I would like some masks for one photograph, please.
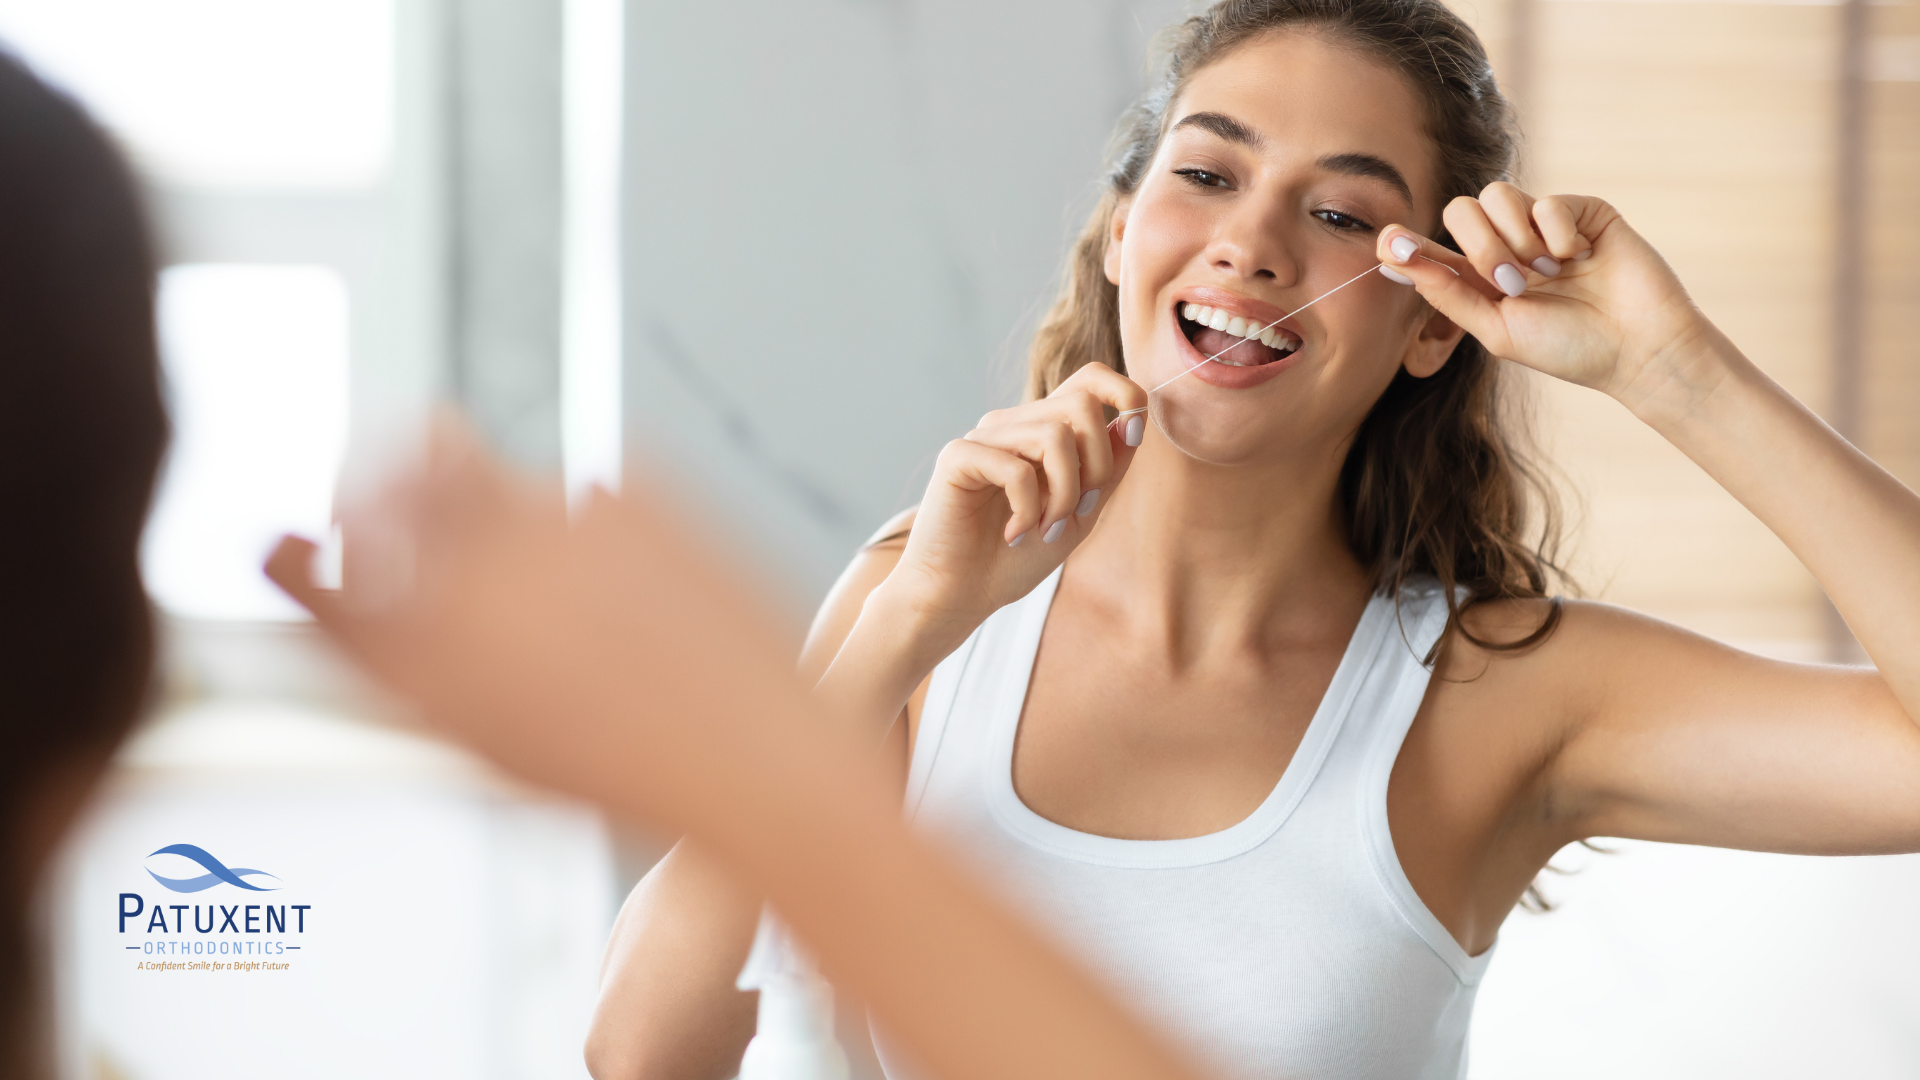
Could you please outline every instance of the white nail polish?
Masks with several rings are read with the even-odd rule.
[[[1394,238],[1389,245],[1390,252],[1401,262],[1409,261],[1418,250],[1418,244],[1411,238],[1403,235]]]
[[[1573,256],[1575,261],[1583,261],[1591,257],[1593,249],[1589,248]]]
[[[1381,275],[1391,281],[1405,285],[1411,285],[1415,284],[1414,280],[1393,270],[1385,264],[1381,264],[1378,268]]]
[[[1531,265],[1535,271],[1547,277],[1556,277],[1561,271],[1562,267],[1560,262],[1550,256],[1544,255],[1532,261]]]
[[[1029,534],[1023,532],[1008,543],[1008,548],[1014,548],[1019,546]]]
[[[1068,521],[1063,518],[1050,526],[1042,537],[1042,543],[1051,544],[1057,541],[1063,533]]]
[[[1091,513],[1098,501],[1100,494],[1100,489],[1091,489],[1084,493],[1076,508],[1076,516],[1084,517]]]
[[[1524,276],[1519,269],[1511,264],[1504,263],[1495,268],[1493,275],[1494,283],[1510,297],[1517,297],[1526,291],[1526,284]]]
[[[1144,432],[1144,416],[1134,416],[1128,420],[1125,431],[1125,444],[1130,447],[1137,447],[1142,443]]]

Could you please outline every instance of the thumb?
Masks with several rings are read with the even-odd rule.
[[[1396,225],[1384,229],[1378,238],[1376,254],[1382,261],[1381,272],[1391,280],[1411,284],[1433,308],[1499,355],[1507,355],[1509,340],[1499,302],[1505,295],[1498,287],[1482,278],[1466,258],[1405,227]]]
[[[1110,490],[1116,488],[1124,478],[1144,437],[1149,421],[1147,406],[1143,406],[1121,412],[1106,426],[1113,459],[1113,474],[1107,485]]]

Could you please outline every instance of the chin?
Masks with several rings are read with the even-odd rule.
[[[1204,464],[1220,467],[1248,467],[1272,463],[1278,456],[1276,451],[1283,441],[1282,420],[1271,411],[1250,409],[1240,402],[1207,401],[1199,394],[1178,394],[1179,385],[1170,388],[1153,401],[1148,416],[1168,442],[1185,457]]]

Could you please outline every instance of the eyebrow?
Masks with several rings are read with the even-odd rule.
[[[1395,189],[1410,206],[1414,203],[1410,186],[1400,171],[1387,161],[1374,155],[1356,152],[1349,152],[1325,156],[1316,163],[1322,169],[1347,175],[1376,179],[1384,182]]]
[[[1316,163],[1321,169],[1346,175],[1379,180],[1394,188],[1411,207],[1414,200],[1410,186],[1401,172],[1389,162],[1375,155],[1359,152],[1346,152],[1322,157]],[[1174,124],[1175,129],[1190,126],[1201,128],[1227,141],[1258,149],[1265,148],[1266,140],[1250,126],[1226,114],[1204,111],[1189,114]]]
[[[1198,112],[1186,115],[1174,125],[1175,129],[1192,125],[1208,131],[1227,141],[1243,144],[1256,149],[1265,147],[1265,140],[1249,126],[1234,118],[1218,112]]]

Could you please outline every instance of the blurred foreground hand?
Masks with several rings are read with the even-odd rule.
[[[320,625],[364,667],[420,710],[428,723],[536,783],[639,811],[654,823],[698,831],[703,807],[746,763],[738,759],[761,740],[750,732],[808,714],[813,704],[791,674],[791,648],[772,618],[695,539],[667,502],[636,482],[622,498],[599,492],[571,521],[559,490],[516,475],[496,463],[456,421],[436,423],[420,462],[341,514],[346,556],[343,589],[321,590],[313,579],[314,544],[290,536],[268,561],[268,575],[314,614]]]
[[[879,762],[838,725],[819,723],[819,706],[797,682],[776,624],[654,494],[631,484],[623,497],[600,495],[570,521],[561,496],[497,466],[456,424],[435,428],[421,463],[342,515],[346,560],[342,590],[316,586],[311,542],[286,538],[269,559],[268,574],[315,615],[321,626],[371,673],[420,709],[427,721],[536,783],[586,797],[619,814],[696,836],[774,904],[819,958],[826,974],[865,1003],[927,1075],[948,1080],[1195,1080],[1197,1074],[1060,952],[907,830]]]

